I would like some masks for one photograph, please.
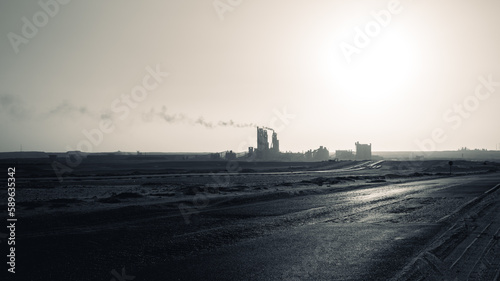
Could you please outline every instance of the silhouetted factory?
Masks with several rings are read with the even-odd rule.
[[[277,133],[274,129],[267,127],[256,127],[257,143],[256,147],[248,147],[248,152],[228,150],[223,152],[207,153],[202,154],[192,153],[173,153],[169,155],[164,155],[163,157],[173,161],[264,161],[287,161],[291,162],[310,161],[326,161],[330,160],[330,152],[326,147],[320,146],[316,149],[311,149],[301,152],[280,152],[280,144]],[[336,150],[335,157],[336,160],[354,160],[363,161],[372,159],[372,148],[371,144],[362,144],[355,142],[356,150],[354,155],[353,150]],[[142,153],[138,152],[136,153],[143,158],[149,157]],[[117,155],[121,153],[116,153],[112,155]],[[271,136],[268,132],[272,132]]]
[[[241,160],[250,161],[254,160],[261,161],[327,161],[331,158],[329,151],[326,147],[322,146],[314,150],[311,149],[304,152],[280,152],[280,145],[276,131],[268,127],[257,127],[257,147],[248,147],[248,152],[234,152],[231,150],[219,153],[213,153],[205,155],[178,155],[176,159],[189,160]],[[337,150],[335,157],[338,160],[372,160],[372,149],[371,144],[361,144],[356,141],[356,154],[351,150]],[[271,144],[269,141],[269,131],[272,131],[271,140]]]
[[[361,144],[358,142],[355,143],[356,150],[355,155],[352,150],[336,150],[335,154],[335,158],[338,160],[371,160],[372,158],[372,149],[371,144]]]
[[[315,150],[309,150],[304,153],[296,153],[288,152],[284,153],[280,152],[279,141],[276,132],[272,128],[264,127],[257,127],[257,148],[249,147],[248,153],[248,157],[254,157],[258,160],[268,160],[291,161],[325,161],[329,159],[329,152],[326,147],[320,146],[320,148]],[[268,131],[272,131],[271,144],[269,144]]]
[[[183,154],[167,156],[176,160],[205,160],[254,161],[254,160],[261,161],[328,161],[330,157],[329,149],[321,145],[318,149],[310,149],[304,152],[281,152],[277,133],[274,129],[267,127],[256,127],[257,139],[257,147],[248,147],[248,152],[237,152],[230,150],[224,152],[220,152],[201,155],[181,155]],[[334,157],[338,160],[358,160],[360,161],[372,159],[372,149],[371,144],[362,144],[355,142],[356,149],[355,153],[351,150],[337,150]],[[271,131],[271,142],[269,142],[269,132]]]
[[[361,144],[358,142],[355,143],[356,147],[356,160],[370,160],[372,159],[372,155],[371,142],[368,146],[368,144]]]
[[[279,148],[279,141],[277,137],[277,133],[273,129],[265,127],[257,127],[257,148],[255,152],[258,159],[273,159],[278,158],[280,153]],[[272,130],[272,142],[270,147],[269,145],[268,138],[268,134],[267,130]]]

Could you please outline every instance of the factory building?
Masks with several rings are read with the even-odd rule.
[[[313,151],[314,150],[310,150],[305,153],[305,156],[306,160],[311,161],[325,161],[329,160],[329,152],[327,148],[322,146],[319,147],[319,148]]]
[[[258,159],[264,160],[277,159],[280,157],[279,141],[277,137],[277,133],[271,128],[263,127],[257,127],[257,148],[252,151],[252,153],[255,152]],[[271,130],[273,132],[272,135],[271,146],[269,145],[268,136],[268,130]]]
[[[272,128],[264,127],[257,127],[257,148],[249,147],[248,152],[245,156],[249,159],[253,159],[269,161],[327,161],[329,158],[329,152],[327,148],[322,146],[315,150],[310,150],[305,153],[298,153],[294,154],[289,152],[285,153],[280,152],[280,146],[277,134]],[[271,144],[269,143],[268,136],[268,131],[272,131]]]
[[[263,159],[268,158],[269,152],[269,146],[267,130],[264,128],[257,127],[257,146],[256,150],[257,158],[259,159]]]
[[[371,160],[372,158],[372,152],[371,143],[369,144],[361,144],[358,142],[355,143],[356,147],[356,154],[355,159],[358,160]]]
[[[277,134],[273,129],[272,140],[271,153],[273,155],[278,155],[279,153],[279,140],[277,138]]]

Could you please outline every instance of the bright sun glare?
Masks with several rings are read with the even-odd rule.
[[[342,92],[342,96],[349,102],[358,102],[362,101],[367,107],[374,107],[391,104],[397,102],[398,98],[411,88],[411,82],[416,73],[416,56],[415,49],[405,37],[398,34],[388,32],[372,41],[370,45],[361,50],[361,54],[355,54],[351,63],[343,63],[337,73],[337,81],[340,85]]]

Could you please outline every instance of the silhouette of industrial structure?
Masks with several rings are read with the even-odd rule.
[[[257,156],[255,156],[259,159],[261,159],[268,158],[269,154],[269,149],[268,134],[266,129],[257,127],[257,147],[255,152]]]
[[[310,149],[304,152],[284,152],[280,151],[280,143],[277,132],[273,129],[268,127],[256,127],[257,139],[257,147],[248,147],[248,151],[241,151],[237,152],[232,150],[222,151],[224,152],[206,153],[145,153],[138,151],[133,154],[137,157],[144,158],[160,156],[169,161],[277,161],[290,162],[313,161],[326,161],[330,160],[330,152],[326,147],[320,146],[316,149]],[[336,150],[335,155],[335,160],[359,160],[363,161],[372,159],[372,149],[371,144],[362,144],[355,142],[356,150],[354,155],[353,150]],[[106,156],[111,157],[130,157],[130,153],[123,153],[119,151],[114,153],[107,153]],[[59,155],[52,153],[50,157],[54,159],[58,157],[65,157],[72,151]],[[98,153],[88,157],[93,157],[97,155],[102,155]],[[78,151],[72,153],[83,153]]]
[[[279,159],[280,154],[279,145],[279,141],[277,137],[277,133],[271,128],[263,127],[257,127],[257,147],[255,150],[250,147],[249,149],[249,153],[256,153],[256,159]],[[272,139],[271,146],[269,146],[268,135],[268,130],[272,131]]]
[[[272,145],[270,151],[271,149],[271,154],[279,154],[279,140],[277,138],[277,134],[273,129],[272,140]]]
[[[358,142],[356,142],[355,145],[356,150],[355,153],[351,150],[336,150],[335,155],[335,159],[340,160],[372,160],[372,149],[371,144],[361,144]]]
[[[358,142],[355,143],[356,147],[356,155],[355,159],[358,160],[371,160],[372,158],[372,154],[371,143],[369,144],[361,144]]]
[[[252,158],[259,160],[268,160],[291,161],[327,161],[329,158],[329,152],[327,148],[322,146],[315,150],[309,150],[304,153],[294,153],[288,152],[284,153],[280,152],[279,140],[276,132],[272,128],[264,127],[257,127],[257,148],[249,147],[247,157]],[[268,131],[272,131],[271,144],[269,144]]]
[[[309,150],[304,154],[306,162],[307,161],[325,161],[329,159],[329,153],[328,149],[325,148],[327,147],[320,146],[318,149],[314,150]]]

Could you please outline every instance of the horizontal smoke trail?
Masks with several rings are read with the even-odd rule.
[[[246,128],[253,127],[257,127],[257,125],[252,123],[237,123],[232,120],[226,121],[219,121],[215,123],[205,120],[204,117],[199,117],[196,119],[194,119],[181,113],[172,114],[168,114],[166,106],[163,106],[160,112],[156,112],[153,108],[148,112],[143,114],[143,120],[147,121],[151,121],[154,116],[158,116],[167,122],[171,124],[182,123],[188,123],[192,125],[199,125],[203,126],[207,128],[224,127]]]

